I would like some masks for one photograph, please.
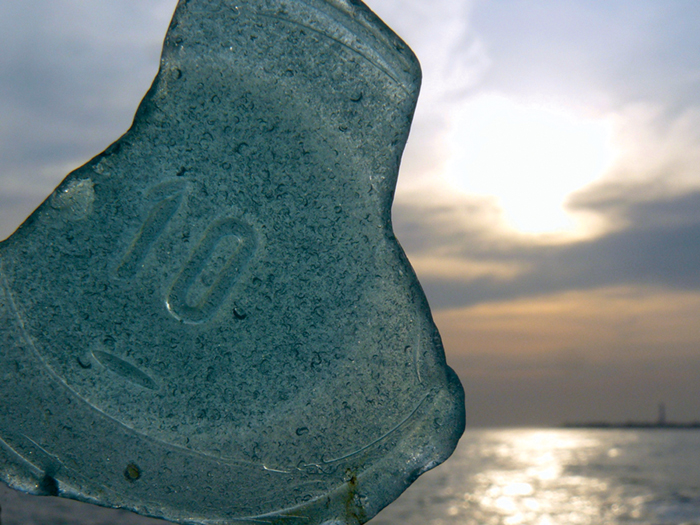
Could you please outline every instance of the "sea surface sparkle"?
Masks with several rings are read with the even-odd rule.
[[[700,431],[656,429],[640,430],[540,429],[499,429],[495,430],[470,430],[465,433],[453,457],[443,465],[419,478],[395,503],[384,510],[372,521],[373,525],[591,525],[682,525],[700,524]]]

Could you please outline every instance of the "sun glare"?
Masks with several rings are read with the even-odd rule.
[[[529,234],[551,234],[570,237],[584,237],[591,234],[592,219],[565,209],[566,198],[572,193],[599,178],[615,159],[612,144],[612,122],[608,119],[585,118],[547,107],[521,105],[503,97],[491,95],[477,98],[464,105],[454,114],[450,146],[452,154],[446,173],[448,184],[456,190],[466,193],[496,197],[502,209],[507,226],[519,232]]]

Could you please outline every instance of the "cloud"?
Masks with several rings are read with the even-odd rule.
[[[156,73],[163,36],[176,0],[85,2],[74,0],[7,0],[0,3],[0,112],[0,181],[6,201],[3,205],[0,238],[4,238],[39,204],[67,173],[98,153],[121,135],[130,125],[136,108]]]
[[[467,418],[469,425],[520,424],[559,424],[565,421],[600,421],[655,420],[657,403],[666,399],[673,420],[697,420],[697,375],[700,371],[700,356],[697,352],[700,338],[697,321],[700,298],[698,291],[670,291],[651,286],[612,286],[592,291],[569,291],[543,297],[493,303],[436,312],[435,319],[442,334],[449,362],[461,376],[467,395]]]
[[[456,279],[472,281],[481,278],[490,278],[494,280],[510,281],[527,270],[516,262],[509,262],[499,261],[432,256],[412,257],[411,263],[416,272],[422,275],[430,275],[436,278],[447,280]]]
[[[370,8],[386,21],[398,35],[404,39],[418,57],[423,69],[423,82],[420,106],[431,107],[440,103],[444,98],[466,90],[479,82],[489,65],[489,59],[484,50],[481,42],[470,26],[470,15],[476,0],[437,0],[430,2],[408,2],[401,0],[375,0],[368,2]]]
[[[567,204],[573,210],[585,209],[607,214],[611,218],[622,219],[621,215],[614,209],[617,204],[635,201],[641,203],[657,199],[667,199],[700,189],[700,100],[698,105],[691,105],[674,113],[663,107],[640,103],[629,105],[614,116],[614,147],[616,151],[616,160],[604,177],[571,195]]]
[[[412,49],[420,61],[423,75],[421,91],[408,143],[403,157],[400,182],[397,192],[402,193],[420,187],[437,176],[443,171],[449,149],[445,141],[448,130],[449,115],[455,101],[478,85],[491,64],[480,39],[472,29],[469,19],[476,0],[438,0],[431,2],[423,2],[399,0],[368,0],[369,7],[379,15]]]
[[[631,356],[640,359],[657,359],[659,347],[664,347],[664,359],[680,358],[695,354],[696,345],[700,342],[700,331],[693,322],[700,307],[700,293],[696,291],[669,291],[653,286],[612,286],[589,291],[568,291],[537,298],[484,304],[471,307],[446,310],[437,314],[436,318],[450,336],[445,341],[447,347],[459,349],[458,353],[471,355],[476,361],[489,358],[483,365],[490,368],[491,356],[523,362],[545,360],[560,371],[567,372],[582,366],[597,366],[614,362],[623,363]],[[505,370],[514,368],[506,365]]]
[[[394,224],[397,235],[415,266],[433,308],[442,309],[526,297],[537,297],[569,290],[590,290],[617,284],[662,286],[671,289],[700,289],[700,210],[700,105],[691,104],[673,111],[661,104],[631,103],[613,114],[616,160],[599,179],[569,196],[566,206],[570,211],[596,218],[596,235],[582,240],[563,242],[555,236],[526,236],[508,229],[496,198],[462,194],[434,184],[426,184],[418,191],[398,192],[394,212]]]
[[[700,44],[700,36],[696,30],[700,21],[700,11],[690,1],[662,2],[654,0],[617,0],[584,2],[576,0],[507,0],[496,2],[479,2],[472,12],[472,27],[482,41],[493,64],[481,87],[499,90],[513,96],[541,99],[554,99],[567,105],[575,101],[589,108],[615,109],[632,101],[645,101],[681,104],[697,99],[699,76],[696,50]]]
[[[394,218],[395,230],[410,259],[416,261],[416,269],[432,307],[439,310],[526,297],[536,297],[572,290],[588,290],[616,285],[662,286],[672,289],[700,289],[700,191],[638,202],[633,191],[605,201],[605,209],[612,209],[626,226],[591,240],[562,244],[540,244],[525,236],[511,235],[494,235],[493,218],[498,216],[488,203],[466,199],[461,207],[456,199],[451,206],[423,204],[396,205]],[[442,266],[435,262],[442,259]]]
[[[614,121],[614,146],[616,161],[600,173],[592,173],[589,181],[598,178],[592,185],[581,187],[566,203],[572,236],[584,237],[624,228],[623,215],[612,208],[619,191],[636,194],[640,201],[677,196],[700,187],[696,166],[700,165],[700,105],[699,92],[700,72],[694,45],[700,38],[687,19],[696,20],[698,10],[685,3],[667,4],[651,0],[615,0],[611,2],[551,1],[455,2],[449,6],[406,3],[387,0],[376,2],[375,10],[386,5],[386,17],[424,60],[425,85],[403,161],[396,196],[397,205],[410,203],[416,193],[452,208],[472,207],[476,199],[455,207],[443,197],[449,192],[447,176],[457,166],[467,165],[475,153],[454,147],[454,117],[485,95],[499,96],[523,107],[533,104],[574,114],[584,120]],[[485,214],[470,214],[470,221],[477,218],[481,239],[488,233],[479,223],[485,219],[493,228],[489,236],[510,236],[499,208],[483,201]],[[529,214],[545,217],[553,215],[536,206],[520,208],[522,224]],[[460,64],[463,82],[450,83],[447,64]],[[505,147],[501,155],[505,163],[519,163]],[[464,242],[472,243],[474,227],[470,227]],[[540,181],[546,192],[556,185]],[[475,173],[465,173],[463,177],[468,183]],[[571,178],[572,173],[562,173],[560,179]],[[403,212],[394,213],[400,223]],[[475,148],[478,141],[468,141]]]

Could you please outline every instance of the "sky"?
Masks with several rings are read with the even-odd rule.
[[[656,419],[658,403],[664,402],[669,420],[700,420],[700,31],[700,5],[690,0],[368,0],[368,4],[415,52],[423,67],[423,87],[401,168],[393,212],[394,228],[426,292],[451,365],[459,374],[466,389],[468,426],[551,425],[567,421]],[[138,104],[157,71],[160,48],[176,0],[3,0],[0,4],[0,239],[9,236],[66,174],[99,153],[128,129]]]

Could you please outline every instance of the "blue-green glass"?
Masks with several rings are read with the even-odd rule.
[[[463,390],[448,366],[424,294],[391,229],[390,210],[398,169],[419,90],[420,70],[413,53],[364,5],[336,0],[180,0],[165,40],[160,71],[137,112],[132,128],[108,149],[71,174],[0,249],[0,478],[18,489],[120,507],[182,523],[363,523],[396,498],[419,474],[447,459],[464,427]]]

